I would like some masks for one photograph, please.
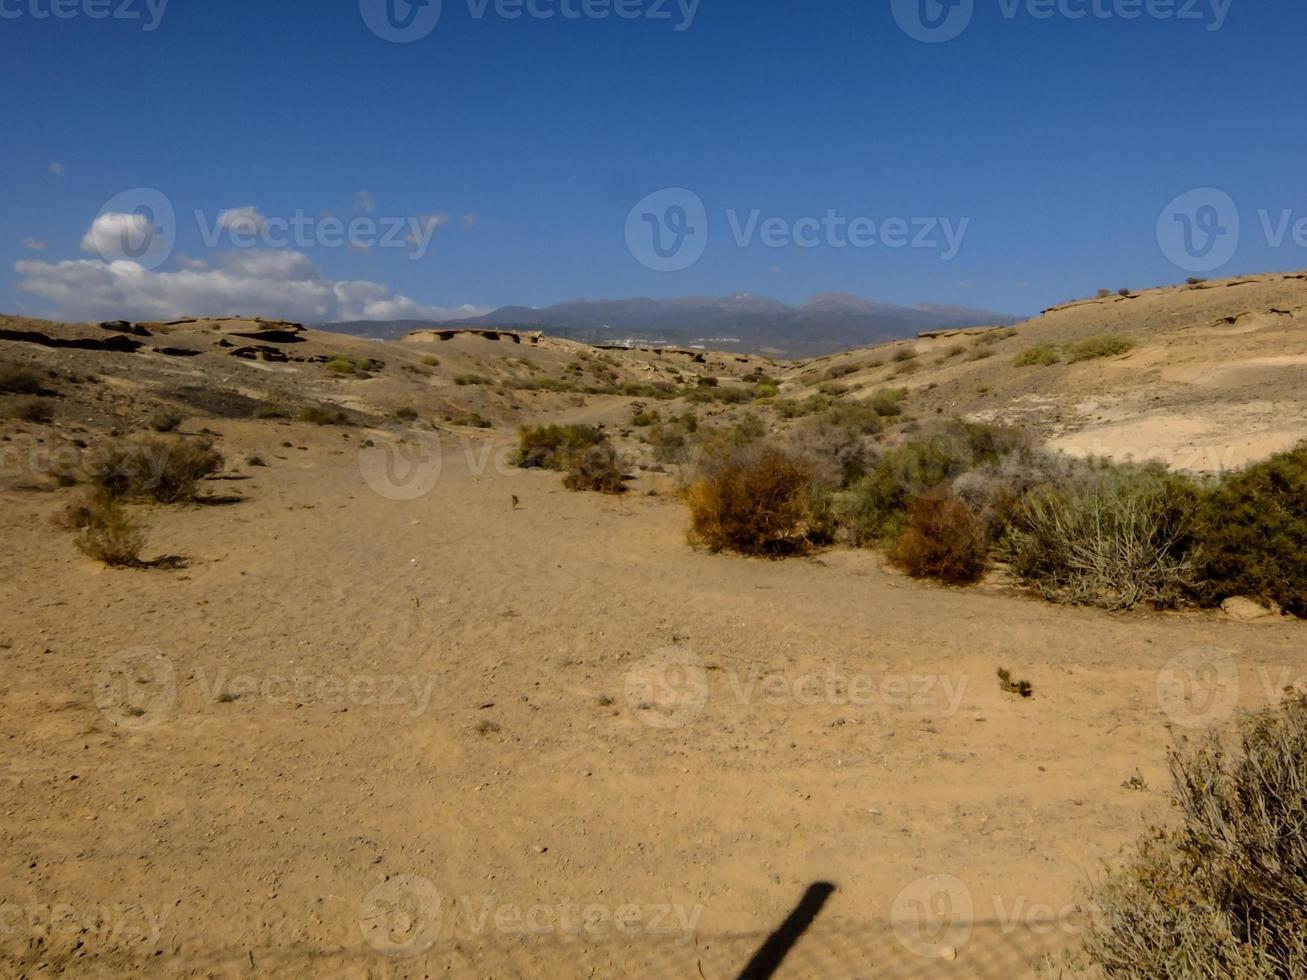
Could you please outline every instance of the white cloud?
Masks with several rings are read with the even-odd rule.
[[[41,251],[47,248],[47,243],[43,240],[32,238],[24,238],[22,241],[23,246],[29,250],[34,251]]]
[[[65,170],[65,166],[62,162],[52,161],[48,167],[49,173],[56,175],[62,174]]]
[[[218,216],[217,225],[218,229],[247,234],[256,234],[262,231],[268,219],[255,206],[245,206],[221,211]]]
[[[357,209],[367,213],[371,213],[375,211],[375,201],[372,194],[367,190],[362,190],[358,192],[356,204]]]
[[[203,270],[208,268],[208,262],[205,260],[181,255],[177,259],[184,269],[195,271]]]
[[[143,212],[132,213],[106,212],[97,216],[81,241],[81,249],[110,259],[122,257],[128,248],[139,246],[145,250],[156,244],[157,233],[151,216]],[[162,246],[163,242],[159,240],[158,245]]]
[[[487,310],[470,306],[450,308],[431,307],[393,292],[383,284],[365,281],[335,282],[324,277],[308,257],[298,252],[278,250],[252,250],[223,253],[219,268],[202,268],[190,262],[178,271],[152,271],[133,261],[71,260],[58,262],[22,261],[15,264],[23,290],[53,301],[65,320],[131,319],[136,320],[172,319],[187,316],[258,315],[311,323],[367,319],[445,319],[481,315]]]
[[[472,212],[463,215],[461,219],[464,230],[469,230],[478,222],[480,217],[478,213]]]

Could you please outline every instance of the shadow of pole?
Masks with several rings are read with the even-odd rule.
[[[738,980],[766,980],[774,975],[789,952],[812,924],[835,889],[833,884],[826,882],[816,882],[809,886],[799,903],[779,927],[767,939],[738,976]]]

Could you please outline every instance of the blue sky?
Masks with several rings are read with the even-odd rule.
[[[62,0],[67,18],[44,16],[53,0],[0,0],[0,96],[7,140],[0,180],[0,310],[85,317],[176,312],[266,312],[304,319],[412,315],[589,297],[756,293],[793,301],[833,290],[896,303],[953,303],[1025,314],[1096,289],[1180,281],[1208,260],[1203,276],[1307,267],[1307,130],[1299,45],[1307,33],[1307,4],[1278,0],[978,0],[956,39],[926,44],[903,30],[890,0],[854,3],[697,0],[623,0],[632,18],[562,17],[583,0],[533,0],[554,18],[500,16],[495,0],[445,0],[433,31],[410,44],[385,41],[368,27],[359,1],[169,0],[156,20],[145,0]],[[702,204],[707,236],[697,260],[672,272],[649,268],[648,244],[628,241],[628,218],[639,200],[664,188],[683,188]],[[162,195],[176,211],[175,239],[144,267],[100,245],[123,228],[102,214],[139,214],[107,203],[138,187]],[[1239,220],[1228,250],[1178,257],[1157,227],[1183,228],[1169,202],[1199,187],[1221,192],[1196,219]],[[853,247],[812,226],[828,215],[873,229],[874,244]],[[372,220],[377,237],[345,248],[322,222]],[[307,222],[300,244],[267,234],[268,219]],[[633,228],[674,228],[664,200]],[[98,3],[138,18],[91,17]],[[245,240],[211,233],[222,216]],[[747,242],[732,233],[754,215],[757,227]],[[964,233],[950,251],[940,221]],[[919,247],[894,240],[899,218]],[[928,0],[927,13],[964,17]]]

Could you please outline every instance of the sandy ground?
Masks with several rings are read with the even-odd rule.
[[[0,974],[8,976],[559,976],[735,977],[815,882],[836,886],[777,977],[1014,977],[1078,939],[1084,886],[1151,822],[1167,819],[1165,748],[1171,736],[1228,720],[1235,704],[1259,706],[1305,672],[1300,624],[1238,626],[1214,614],[1124,615],[1061,608],[991,590],[952,590],[915,583],[882,568],[875,554],[842,550],[782,564],[706,554],[688,548],[681,505],[646,482],[620,500],[563,491],[557,474],[525,474],[496,464],[489,440],[442,439],[438,475],[431,455],[413,474],[331,429],[221,422],[226,441],[262,453],[270,466],[213,487],[245,503],[151,510],[151,549],[190,557],[185,572],[102,570],[46,524],[67,493],[1,493],[7,545],[0,562]],[[1002,665],[1035,685],[1030,701],[1000,691],[994,673]]]

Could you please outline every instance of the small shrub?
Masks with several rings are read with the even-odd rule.
[[[25,397],[15,401],[11,407],[10,412],[11,417],[27,422],[43,424],[53,421],[54,415],[53,408],[44,400],[38,397]]]
[[[618,464],[616,452],[609,445],[604,443],[591,446],[572,455],[567,465],[567,474],[563,483],[567,489],[577,491],[592,491],[615,495],[625,492],[624,475]]]
[[[255,419],[265,420],[268,419],[283,419],[288,418],[288,412],[279,406],[268,404],[264,404],[255,408],[252,414]]]
[[[75,540],[76,546],[87,556],[111,566],[126,567],[140,567],[143,563],[140,558],[140,551],[144,544],[144,534],[138,525],[130,519],[121,505],[108,496],[98,495],[89,499],[76,516],[81,529]]]
[[[177,410],[164,408],[152,412],[147,419],[148,426],[154,431],[160,433],[167,433],[175,431],[184,419],[183,414]]]
[[[825,372],[824,379],[830,381],[834,381],[857,372],[859,370],[857,366],[852,364],[843,364],[831,367]]]
[[[951,584],[964,584],[977,581],[984,573],[988,544],[983,529],[966,503],[952,495],[920,497],[909,504],[907,525],[894,544],[891,557],[913,577],[935,579]]]
[[[743,449],[715,466],[686,490],[684,496],[691,515],[691,539],[714,552],[730,550],[745,554],[775,557],[803,552],[810,544],[814,521],[814,473],[811,464],[803,458],[774,447],[762,446]]]
[[[913,349],[904,348],[896,351],[892,356],[892,360],[897,363],[903,363],[914,359],[918,356]]]
[[[1200,491],[1192,482],[1156,466],[1134,467],[1101,466],[1080,471],[1058,486],[1044,485],[1030,492],[1018,507],[1006,547],[1013,571],[1050,600],[1123,609],[1146,603],[1159,607],[1172,607],[1193,590],[1197,572],[1195,523]]]
[[[1096,911],[1085,944],[1085,956],[1108,977],[1124,980],[1231,978],[1246,980],[1307,976],[1307,843],[1302,824],[1307,808],[1307,783],[1303,778],[1303,761],[1307,756],[1307,696],[1293,692],[1280,705],[1240,719],[1236,745],[1218,731],[1172,749],[1169,758],[1174,804],[1182,818],[1178,826],[1153,830],[1139,845],[1131,861],[1098,885],[1093,896]]]
[[[432,355],[424,355],[421,359],[421,364],[428,367],[436,367],[440,366],[440,359]]]
[[[1104,298],[1109,298],[1111,295],[1111,290],[1106,288],[1100,288],[1096,294],[1097,298],[1103,299]]]
[[[247,456],[246,464],[251,467],[265,467],[268,465],[264,459],[258,454]]]
[[[149,499],[159,503],[172,503],[194,500],[201,480],[219,471],[225,460],[208,440],[183,439],[168,441],[153,438],[130,443],[111,446],[93,466],[93,483],[110,498]]]
[[[753,393],[753,399],[760,400],[773,399],[779,396],[779,389],[775,384],[767,383],[760,383],[755,386]]]
[[[1128,288],[1124,287],[1117,291],[1119,296],[1128,298],[1132,295],[1132,291]]]
[[[1227,475],[1212,488],[1200,510],[1200,534],[1204,555],[1202,572],[1207,588],[1204,598],[1218,603],[1234,595],[1274,601],[1294,615],[1307,618],[1307,446],[1302,446],[1236,473]]]
[[[320,426],[337,425],[347,425],[349,420],[345,412],[339,409],[313,405],[302,407],[297,417],[299,421],[315,424]]]
[[[1116,334],[1100,334],[1077,343],[1069,345],[1066,349],[1066,358],[1069,363],[1073,363],[1123,354],[1134,348],[1135,343],[1131,338]]]
[[[44,393],[44,387],[40,377],[35,373],[26,369],[6,366],[0,368],[0,394],[39,395]]]
[[[541,468],[565,471],[569,469],[573,458],[591,448],[606,443],[606,437],[600,430],[588,425],[546,426],[527,426],[519,429],[519,447],[513,459],[514,465],[523,468]]]
[[[381,370],[383,366],[381,362],[368,358],[355,358],[342,354],[337,354],[330,357],[325,366],[330,371],[341,374],[369,373]]]
[[[964,345],[957,344],[947,348],[943,353],[941,359],[944,360],[951,359],[963,355],[968,348]]]
[[[404,406],[395,410],[395,417],[400,420],[405,421],[413,421],[419,418],[419,414],[416,409],[408,406]]]
[[[1017,355],[1013,362],[1015,367],[1047,366],[1060,362],[1062,356],[1056,349],[1048,345],[1038,345],[1029,348]]]
[[[875,392],[867,402],[879,416],[887,418],[903,415],[902,402],[907,392],[900,388],[881,388]]]

